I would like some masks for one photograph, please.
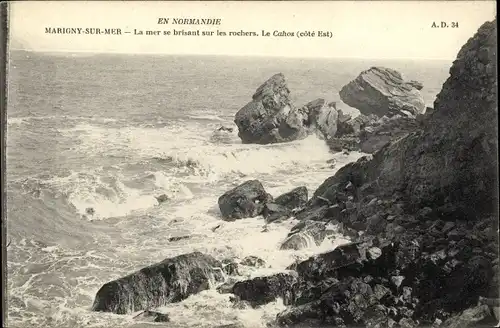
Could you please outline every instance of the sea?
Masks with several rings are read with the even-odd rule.
[[[295,221],[291,220],[266,226],[262,217],[226,222],[221,219],[217,201],[222,194],[249,179],[259,179],[268,192],[275,196],[299,186],[307,186],[310,196],[320,184],[344,165],[364,155],[360,153],[332,153],[322,140],[313,135],[303,140],[269,145],[242,144],[233,121],[235,113],[249,101],[257,88],[275,73],[285,74],[294,104],[300,106],[316,98],[337,101],[338,107],[353,115],[358,112],[340,101],[338,91],[362,71],[376,65],[397,69],[407,78],[423,82],[423,98],[430,107],[448,74],[451,61],[342,59],[310,59],[266,57],[194,56],[67,53],[45,53],[12,51],[9,58],[6,156],[7,278],[7,328],[48,327],[71,328],[94,327],[215,327],[232,324],[238,327],[262,328],[285,308],[281,299],[259,308],[234,308],[229,294],[218,294],[215,286],[180,302],[157,309],[169,315],[170,323],[148,323],[133,319],[137,312],[125,315],[91,312],[96,291],[105,283],[167,258],[199,250],[218,259],[258,256],[267,262],[264,268],[241,268],[241,280],[283,271],[290,263],[331,249],[350,240],[338,233],[318,246],[312,244],[300,251],[278,250]],[[233,133],[215,131],[222,126],[235,128]],[[167,195],[169,200],[160,204],[154,196]],[[181,236],[190,237],[172,242],[168,238]],[[86,213],[91,206],[95,213]]]

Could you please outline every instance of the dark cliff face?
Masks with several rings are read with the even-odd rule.
[[[426,117],[421,129],[385,146],[374,154],[344,166],[318,188],[304,210],[296,215],[297,219],[313,219],[317,221],[337,221],[342,229],[357,241],[353,244],[340,246],[333,251],[309,259],[290,268],[299,272],[298,284],[291,287],[295,296],[291,302],[294,306],[279,314],[276,321],[283,325],[291,325],[305,321],[338,326],[401,327],[432,326],[437,320],[444,321],[443,327],[469,327],[494,321],[488,307],[477,306],[486,299],[499,299],[498,201],[497,140],[496,21],[485,23],[460,51],[450,70],[450,74],[435,102],[435,111]]]
[[[492,211],[496,203],[497,169],[497,114],[498,110],[497,95],[497,53],[497,36],[496,21],[483,24],[476,34],[461,48],[450,70],[450,74],[436,100],[434,105],[435,111],[427,124],[422,137],[418,138],[411,144],[413,152],[407,155],[405,174],[407,181],[406,191],[413,203],[431,204],[449,202],[466,211],[467,217]]]
[[[497,182],[497,119],[496,44],[496,22],[488,22],[462,47],[450,70],[450,74],[435,102],[435,111],[428,119],[423,130],[412,133],[403,139],[388,145],[373,155],[372,161],[365,159],[342,168],[335,176],[328,179],[316,191],[315,196],[320,196],[332,188],[351,181],[358,187],[358,199],[369,193],[381,196],[389,196],[395,193],[400,193],[405,197],[410,208],[448,206],[450,211],[467,219],[493,211],[497,198],[496,190]]]

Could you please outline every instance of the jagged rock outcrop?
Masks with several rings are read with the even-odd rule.
[[[396,325],[403,327],[429,326],[437,322],[446,322],[451,326],[462,326],[463,322],[473,323],[477,318],[474,313],[485,314],[484,308],[476,308],[479,297],[498,298],[498,207],[497,130],[496,21],[483,24],[475,35],[462,47],[450,70],[450,74],[436,100],[433,113],[427,117],[422,127],[398,140],[394,140],[372,155],[345,166],[321,185],[303,210],[296,215],[297,219],[312,219],[319,221],[338,221],[345,227],[362,233],[356,242],[290,267],[298,271],[299,278],[294,291],[293,307],[278,315],[277,322],[282,325],[292,325],[303,322],[316,324],[381,327]]]
[[[262,259],[256,256],[251,255],[242,259],[240,263],[242,265],[254,267],[260,268],[258,267],[264,267],[266,264],[266,262]]]
[[[272,201],[272,196],[266,192],[261,183],[257,180],[249,180],[228,191],[218,198],[218,203],[222,216],[224,220],[231,221],[244,218],[259,216],[264,210],[266,203]]]
[[[338,126],[336,134],[333,136],[340,137],[352,135],[353,136],[357,136],[361,133],[362,129],[374,123],[379,119],[376,115],[372,114],[368,115],[368,116],[361,114],[353,118],[351,115],[345,114],[340,109],[338,112],[338,121],[337,126]]]
[[[335,151],[350,150],[360,151],[366,153],[374,153],[382,148],[389,143],[397,140],[412,132],[416,132],[422,127],[425,115],[418,115],[423,118],[420,120],[411,117],[396,115],[390,117],[384,116],[380,118],[372,114],[368,116],[360,115],[354,118],[339,112],[338,129],[335,138],[328,140],[327,143],[331,149]]]
[[[419,130],[421,126],[415,119],[404,116],[395,115],[389,118],[385,116],[362,129],[359,134],[359,151],[366,153],[374,153],[384,147],[384,146],[405,136],[409,133],[414,132]]]
[[[290,97],[290,92],[287,86],[284,75],[281,72],[273,76],[258,88],[254,94],[251,101],[236,113],[234,121],[238,127],[238,135],[243,143],[249,143],[264,144],[285,142],[305,138],[308,134],[303,122],[308,119],[292,104]]]
[[[194,294],[209,288],[211,283],[222,282],[224,278],[222,274],[222,264],[212,257],[198,252],[194,252],[166,259],[159,263],[144,268],[125,277],[104,284],[97,293],[92,307],[93,311],[111,312],[119,314],[124,314],[141,310],[146,310],[159,307],[168,303],[179,302]]]
[[[324,139],[328,139],[332,137],[336,134],[338,113],[335,102],[326,103],[325,99],[320,98],[306,104],[299,110],[303,115],[307,117],[307,121],[304,122],[310,132],[316,131],[318,136]]]
[[[391,116],[396,114],[413,117],[423,112],[425,108],[425,104],[419,90],[424,86],[415,81],[406,82],[400,73],[392,69],[381,67],[373,67],[364,71],[355,79],[343,87],[339,93],[341,100],[348,105],[357,109],[364,115],[374,114],[380,117],[386,115]]]

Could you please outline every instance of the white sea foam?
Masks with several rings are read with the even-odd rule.
[[[231,134],[232,143],[215,144],[211,142],[212,132],[199,132],[207,130],[194,123],[188,127],[172,126],[160,128],[129,127],[123,128],[106,128],[84,124],[80,124],[70,130],[62,131],[81,140],[78,150],[86,154],[120,155],[124,153],[132,153],[144,159],[159,158],[172,160],[178,163],[189,163],[197,175],[205,175],[212,178],[219,178],[229,173],[248,174],[270,174],[279,171],[293,170],[304,171],[325,167],[325,162],[333,157],[324,141],[313,135],[303,140],[282,144],[260,145],[251,144],[247,145],[242,145],[235,133]]]

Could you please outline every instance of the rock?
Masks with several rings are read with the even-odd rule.
[[[322,220],[325,216],[328,211],[329,206],[327,205],[323,205],[325,206],[307,208],[302,211],[298,212],[295,217],[295,219],[300,221],[307,220]]]
[[[296,218],[325,222],[332,220],[333,206],[344,231],[353,231],[351,243],[292,265],[288,269],[297,271],[299,275],[291,307],[277,316],[278,324],[335,325],[370,327],[405,327],[426,326],[441,321],[452,327],[477,326],[492,316],[488,305],[482,310],[477,308],[479,297],[498,298],[498,260],[498,237],[492,234],[498,230],[497,209],[497,133],[496,21],[484,23],[478,31],[460,50],[450,70],[450,75],[436,99],[433,112],[418,129],[390,142],[374,153],[344,166],[321,184]],[[393,112],[380,119],[379,126],[401,118]],[[380,255],[376,252],[371,252],[374,247],[380,249]],[[350,181],[352,192],[345,190]],[[399,109],[402,118],[406,109]],[[378,224],[387,226],[377,230]],[[337,280],[326,283],[327,279]]]
[[[233,140],[233,136],[234,128],[232,127],[220,126],[219,128],[215,129],[212,133],[210,137],[210,141],[214,143],[225,144],[229,144],[234,142]]]
[[[233,128],[229,128],[224,126],[222,126],[218,128],[217,131],[220,131],[232,133],[233,132]]]
[[[264,144],[284,142],[305,138],[307,135],[307,130],[304,123],[307,119],[300,111],[293,106],[290,97],[290,92],[288,88],[283,74],[279,73],[273,76],[257,89],[250,102],[236,113],[234,121],[239,129],[238,135],[241,139],[243,143],[249,143]]]
[[[414,328],[418,326],[418,324],[414,322],[411,318],[401,318],[399,322],[399,326],[402,328]]]
[[[281,195],[274,200],[274,203],[285,207],[289,209],[289,210],[293,210],[301,208],[305,206],[308,200],[308,191],[305,186],[301,186],[294,189],[286,193]]]
[[[168,314],[166,314],[158,312],[146,310],[139,314],[134,317],[135,320],[145,321],[154,322],[169,322],[170,320]]]
[[[412,299],[411,300],[412,292],[412,288],[410,287],[405,287],[407,286],[403,287],[402,298],[404,302],[409,303],[410,303]]]
[[[395,140],[397,140],[405,136],[409,133],[417,131],[419,127],[415,119],[404,116],[396,115],[376,126],[372,125],[367,126],[360,131],[359,138],[360,139],[359,143],[360,151],[366,153],[373,153],[381,149],[386,145]]]
[[[382,285],[378,284],[374,286],[374,293],[377,299],[380,300],[388,295],[392,294],[391,293],[390,289],[389,289]]]
[[[263,215],[266,220],[266,223],[269,223],[277,221],[285,220],[291,217],[293,213],[290,209],[284,206],[277,204],[273,202],[273,203],[266,203],[263,211]]]
[[[337,137],[336,137],[326,140],[327,145],[332,152],[342,152],[345,154],[349,154],[350,151],[358,151],[359,149],[359,138],[354,136],[348,135],[349,136]]]
[[[368,115],[368,116],[361,114],[353,118],[344,116],[341,110],[338,111],[337,131],[335,137],[339,138],[347,136],[351,136],[355,137],[359,136],[360,132],[366,127],[374,124],[374,122],[378,121],[378,117],[374,115]]]
[[[159,204],[160,204],[169,200],[169,197],[165,194],[163,194],[159,196],[155,196],[155,197]]]
[[[348,266],[355,263],[362,258],[362,254],[360,251],[360,245],[356,243],[352,243],[339,246],[332,251],[317,255],[297,264],[294,268],[290,267],[287,269],[294,269],[298,272],[300,277],[304,278],[319,279],[322,277],[333,277],[332,273],[336,272],[340,268]]]
[[[300,222],[292,228],[286,239],[282,244],[280,248],[281,250],[285,250],[289,249],[298,250],[309,247],[313,245],[319,246],[323,241],[326,236],[326,224],[322,222],[319,222],[307,220]]]
[[[396,288],[399,288],[404,280],[406,278],[403,276],[392,276],[391,279],[391,281]]]
[[[182,240],[191,238],[191,236],[178,236],[174,237],[171,237],[167,240],[170,242],[174,242]]]
[[[462,313],[447,320],[440,326],[446,328],[455,328],[474,327],[478,327],[481,322],[486,326],[492,326],[498,323],[492,315],[491,311],[487,305],[480,305],[466,310],[462,312]],[[487,325],[488,322],[491,325]]]
[[[360,115],[353,119],[343,122],[337,121],[338,129],[335,138],[336,140],[348,138],[353,139],[353,144],[348,147],[352,150],[358,150],[365,153],[374,153],[389,143],[403,137],[411,132],[417,131],[420,127],[415,119],[407,116],[397,115],[379,118],[372,114],[371,116]],[[335,140],[331,140],[329,146],[337,146]]]
[[[243,301],[248,301],[253,307],[266,304],[275,300],[279,297],[284,300],[285,305],[290,304],[293,296],[293,287],[297,280],[297,275],[292,273],[280,273],[270,276],[260,277],[249,280],[238,282],[234,285],[232,292]]]
[[[343,102],[350,106],[358,109],[364,115],[374,114],[378,116],[382,116],[388,114],[399,114],[413,117],[423,112],[425,108],[425,104],[419,90],[415,86],[415,81],[409,83],[404,81],[402,75],[398,72],[392,69],[381,67],[373,67],[360,73],[358,77],[342,88],[339,94]]]
[[[215,327],[216,328],[245,328],[245,326],[239,323],[230,323],[232,324],[227,324]]]
[[[409,82],[408,80],[408,84],[409,84],[419,91],[423,89],[423,84],[420,82],[414,80],[410,80]]]
[[[445,234],[446,234],[450,231],[455,227],[455,223],[453,222],[446,222],[443,228],[442,229],[442,233]]]
[[[238,264],[238,263],[233,260],[229,259],[222,260],[223,270],[227,275],[239,275]]]
[[[331,326],[344,325],[351,325],[363,326],[375,316],[380,316],[384,314],[379,310],[375,310],[376,314],[369,314],[369,310],[373,310],[376,299],[370,286],[359,279],[350,278],[332,285],[327,289],[322,291],[318,290],[316,294],[317,300],[308,302],[301,302],[287,311],[278,314],[277,320],[280,325],[291,325],[304,321],[311,325],[316,326],[321,323],[325,324],[325,322],[332,323]]]
[[[125,277],[104,284],[97,293],[92,307],[93,311],[111,312],[121,314],[159,307],[169,303],[182,301],[191,295],[209,288],[211,282],[220,282],[224,280],[221,271],[221,263],[210,256],[198,252],[194,252],[166,259],[156,264],[144,268]]]
[[[232,293],[233,288],[236,282],[238,282],[239,281],[232,277],[229,278],[229,279],[222,284],[217,287],[216,289],[219,293],[224,294],[228,294]]]
[[[367,258],[371,260],[374,260],[380,257],[382,253],[381,249],[377,247],[372,247],[367,250]]]
[[[264,267],[266,264],[266,262],[262,259],[256,256],[248,256],[244,258],[240,263],[242,265],[254,267],[260,268],[258,267]]]
[[[308,122],[311,129],[315,129],[319,132],[319,136],[325,139],[329,139],[332,137],[334,137],[337,131],[337,124],[338,112],[336,108],[336,104],[334,102],[327,105],[325,105],[325,99],[318,99],[310,103],[305,106],[309,109]]]
[[[257,180],[250,180],[225,193],[218,199],[218,203],[223,219],[228,221],[245,218],[258,216],[263,212],[265,204],[271,201],[272,197],[267,193],[261,183]]]

